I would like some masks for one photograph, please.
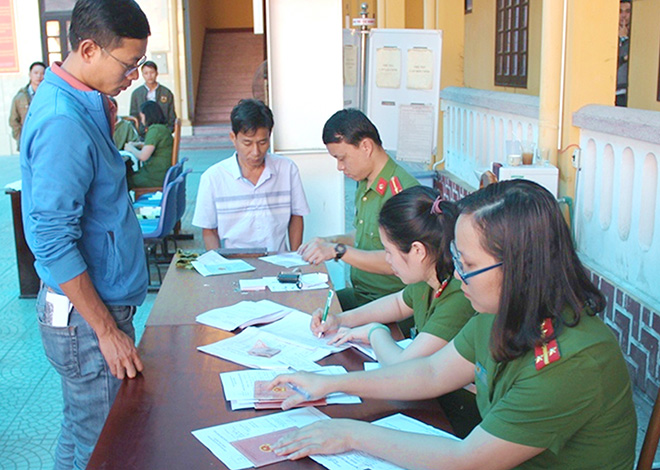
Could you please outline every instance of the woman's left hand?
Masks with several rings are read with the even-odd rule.
[[[353,449],[353,436],[358,434],[354,431],[359,425],[366,424],[360,421],[345,419],[324,419],[288,434],[280,439],[275,445],[273,451],[278,455],[283,455],[292,460],[296,460],[311,455],[344,453]]]
[[[336,335],[328,344],[338,346],[350,341],[355,341],[366,345],[370,344],[368,336],[371,329],[376,323],[368,323],[368,324],[352,328],[343,327],[339,329]]]

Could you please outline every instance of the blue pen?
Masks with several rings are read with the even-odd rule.
[[[311,399],[311,395],[306,391],[298,386],[290,382],[286,384],[290,387],[290,388],[304,397],[306,401],[310,401]]]

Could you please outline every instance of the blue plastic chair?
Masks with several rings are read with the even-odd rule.
[[[177,216],[179,212],[178,203],[180,188],[184,180],[184,176],[180,176],[169,183],[165,188],[162,199],[160,203],[161,210],[160,217],[152,219],[141,219],[139,220],[142,231],[148,270],[152,260],[157,269],[159,280],[162,284],[162,277],[159,265],[159,259],[157,255],[158,246],[161,246],[161,255],[163,262],[169,262],[169,253],[167,248],[168,236],[172,234],[175,226],[178,220]],[[151,286],[151,279],[149,275],[149,282]]]
[[[184,164],[188,159],[187,157],[183,157],[178,163],[170,167],[166,173],[163,184],[163,188],[166,188],[168,184],[182,174]],[[155,199],[151,197],[156,193],[153,192],[140,195],[133,204],[135,208],[148,206],[153,207],[160,205],[160,199]]]

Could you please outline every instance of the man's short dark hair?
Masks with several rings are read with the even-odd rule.
[[[142,65],[142,69],[145,69],[143,68],[147,67],[154,69],[157,73],[158,72],[158,68],[156,63],[152,61],[147,61]]]
[[[380,147],[382,147],[382,142],[378,131],[372,122],[368,119],[366,115],[359,110],[354,108],[339,110],[325,123],[323,130],[322,137],[324,144],[339,143],[343,142],[357,147],[364,138],[369,138]]]
[[[91,39],[100,46],[108,49],[112,49],[120,44],[123,38],[136,39],[146,39],[150,34],[150,27],[145,14],[134,0],[78,0],[73,9],[69,31],[69,39],[73,51],[77,50],[81,40]]]
[[[253,99],[243,99],[232,109],[231,116],[232,131],[236,136],[240,132],[244,134],[249,134],[261,128],[266,128],[270,133],[274,125],[274,121],[272,111],[261,101]]]
[[[46,64],[40,61],[36,61],[31,64],[29,68],[29,72],[31,72],[35,66],[40,66],[44,68],[45,69],[47,68]]]

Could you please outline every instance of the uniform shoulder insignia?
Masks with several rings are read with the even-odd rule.
[[[162,95],[161,97],[160,95],[160,99],[161,103],[167,103],[168,99],[166,95]]]
[[[551,318],[546,318],[542,323],[541,327],[543,344],[535,347],[535,366],[537,371],[540,370],[549,364],[560,359],[560,354],[558,344],[556,338],[548,342],[545,341],[545,338],[553,335],[554,331]]]
[[[387,183],[385,179],[381,177],[378,181],[376,187],[376,191],[382,196],[384,195],[387,187]]]
[[[390,186],[390,189],[393,195],[396,195],[402,191],[403,189],[399,179],[397,176],[392,176],[389,182]]]

